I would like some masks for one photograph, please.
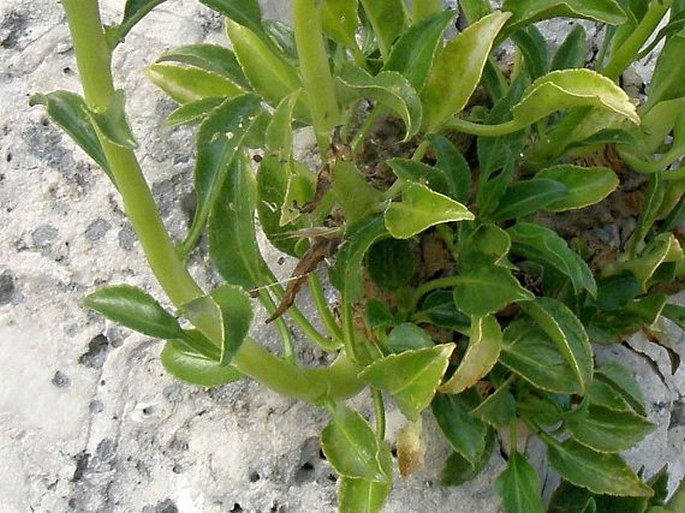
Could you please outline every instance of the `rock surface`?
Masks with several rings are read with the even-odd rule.
[[[27,107],[30,94],[58,89],[79,90],[68,34],[59,2],[45,0],[0,0],[0,239],[0,474],[0,503],[2,512],[116,512],[168,513],[213,512],[335,512],[335,485],[328,463],[321,458],[316,434],[327,421],[324,411],[279,397],[250,381],[207,390],[186,386],[165,375],[159,361],[160,342],[135,335],[79,308],[82,295],[105,283],[128,283],[143,287],[159,298],[163,297],[146,267],[138,243],[121,210],[121,202],[105,176],[47,118],[42,109]],[[206,40],[222,41],[222,19],[195,2],[187,0],[165,3],[133,31],[115,57],[117,85],[126,89],[132,126],[140,142],[139,156],[168,227],[179,236],[188,221],[180,205],[191,189],[193,132],[162,128],[161,121],[173,106],[142,77],[141,68],[169,46]],[[671,377],[666,355],[637,338],[630,343],[652,353],[662,373],[656,375],[649,364],[621,346],[603,353],[616,355],[637,373],[659,429],[627,456],[637,465],[645,465],[648,476],[669,462],[676,479],[685,472],[685,370]],[[426,418],[427,469],[405,481],[398,480],[385,512],[497,512],[500,505],[490,485],[504,463],[496,454],[479,480],[459,488],[441,489],[435,482],[448,448]],[[194,275],[204,284],[215,281],[201,256],[191,263]],[[107,21],[115,21],[123,1],[103,1]],[[275,0],[265,7],[269,16],[286,17],[285,2]],[[267,345],[273,337],[269,330],[258,326],[254,336]],[[402,422],[398,413],[389,417],[389,441]],[[370,400],[360,397],[358,405],[370,412]]]

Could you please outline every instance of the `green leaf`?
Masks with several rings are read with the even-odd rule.
[[[464,394],[458,395],[450,395],[437,393],[431,405],[433,414],[441,430],[454,450],[475,467],[479,464],[486,449],[488,428],[484,423],[470,415],[469,411],[473,405],[473,401],[468,400]]]
[[[624,496],[635,496],[648,497],[653,494],[652,489],[641,481],[620,456],[613,454],[600,453],[586,447],[571,439],[561,443],[545,436],[550,464],[560,475],[573,484],[586,488],[594,493]]]
[[[602,310],[611,310],[618,309],[625,306],[631,302],[639,293],[640,285],[635,276],[630,271],[625,271],[603,278],[598,281],[598,290],[597,297],[595,302],[596,306]]]
[[[335,264],[330,270],[331,283],[339,290],[343,292],[347,301],[354,302],[360,298],[362,290],[361,276],[362,262],[369,247],[377,240],[388,235],[381,216],[375,216],[359,222],[349,228],[346,234],[346,243],[339,248]]]
[[[224,76],[241,89],[249,90],[249,84],[233,52],[228,48],[213,44],[199,43],[174,48],[164,53],[157,58],[157,63],[166,62],[172,62],[184,64],[195,67]]]
[[[573,27],[557,50],[552,59],[550,69],[551,71],[564,69],[583,68],[586,60],[587,50],[586,33],[582,25],[576,23]]]
[[[226,30],[233,47],[234,52],[244,74],[254,90],[266,101],[276,106],[282,99],[302,87],[297,71],[282,55],[275,53],[273,45],[269,45],[258,34],[254,29],[229,20],[226,23]]]
[[[210,112],[222,104],[228,98],[224,97],[208,97],[198,100],[189,102],[182,105],[176,109],[165,119],[164,124],[168,127],[173,127],[203,121]]]
[[[230,80],[214,72],[194,67],[183,67],[175,64],[155,63],[145,68],[145,74],[148,79],[176,102],[182,105],[191,102],[195,102],[210,97],[234,97],[244,92]]]
[[[29,106],[44,105],[50,118],[67,133],[78,146],[97,163],[99,167],[103,169],[113,183],[115,182],[103,149],[83,98],[77,94],[67,91],[56,91],[46,94],[37,94],[32,96],[29,101]]]
[[[615,310],[608,310],[597,312],[592,318],[588,326],[588,331],[592,336],[593,342],[610,344],[629,336],[643,328],[652,326],[658,318],[667,300],[667,296],[663,294],[653,294],[628,303],[625,307]],[[667,344],[662,344],[669,352],[669,356],[673,357],[673,365],[677,368],[679,357]]]
[[[564,419],[565,425],[575,440],[584,445],[599,452],[619,452],[631,448],[643,439],[648,434],[652,432],[656,426],[648,421],[643,417],[627,411],[616,411],[600,406],[591,405],[587,408],[579,408],[568,415]]]
[[[126,118],[125,103],[125,92],[122,90],[117,90],[113,95],[107,108],[101,111],[89,110],[90,117],[101,135],[114,145],[129,149],[135,149],[138,145]]]
[[[343,477],[339,481],[338,496],[338,509],[339,513],[376,513],[380,512],[390,492],[392,486],[390,482],[377,482],[366,479],[358,479]]]
[[[455,344],[442,344],[431,348],[412,350],[398,354],[394,354],[375,361],[364,369],[359,375],[360,379],[371,386],[386,391],[392,395],[401,411],[409,420],[416,421],[419,415],[431,402],[449,363],[449,358],[455,347]]]
[[[435,151],[437,161],[436,167],[443,170],[447,176],[449,187],[449,195],[454,199],[462,203],[468,202],[470,194],[471,184],[471,171],[470,166],[462,154],[453,143],[443,136],[436,135],[431,138],[431,142]]]
[[[457,284],[453,292],[455,304],[460,311],[471,316],[484,316],[498,311],[513,302],[529,301],[533,299],[534,295],[522,287],[508,269],[496,266],[489,266],[467,272],[456,277]]]
[[[339,87],[343,99],[347,96],[347,100],[356,100],[360,97],[372,99],[397,114],[404,122],[406,128],[405,141],[407,141],[417,134],[421,127],[422,115],[422,108],[421,101],[416,91],[409,81],[400,74],[394,71],[383,71],[374,76],[362,69],[348,64],[344,66],[338,79]]]
[[[383,69],[387,71],[396,71],[403,75],[417,91],[421,91],[424,85],[434,61],[436,53],[441,45],[444,32],[457,13],[450,10],[446,10],[434,14],[422,20],[403,33],[393,47]]]
[[[510,266],[507,259],[511,246],[511,240],[506,231],[493,224],[482,224],[459,245],[459,252],[457,260],[457,267],[464,272],[472,270],[476,270],[484,266],[496,265],[506,268]]]
[[[393,171],[398,178],[408,181],[423,184],[434,191],[447,196],[451,196],[450,180],[446,172],[442,169],[419,162],[408,159],[400,158],[393,158],[386,161],[386,163]]]
[[[589,394],[590,404],[604,407],[614,411],[632,411],[632,409],[628,403],[620,396],[612,386],[597,378],[596,372],[595,377],[590,387]]]
[[[398,325],[391,330],[388,336],[386,343],[387,349],[393,353],[402,353],[406,351],[433,348],[435,344],[429,335],[422,329],[414,323],[405,322]]]
[[[496,391],[489,396],[479,405],[470,412],[472,416],[496,428],[501,428],[509,426],[512,418],[516,413],[516,401],[513,395],[509,390],[509,384],[498,387]]]
[[[547,42],[541,32],[533,25],[519,29],[510,35],[511,39],[517,46],[523,57],[523,66],[529,76],[533,80],[545,74],[548,70],[548,59]]]
[[[440,484],[443,486],[458,486],[471,480],[477,476],[486,466],[490,458],[494,444],[495,437],[493,436],[491,431],[488,431],[485,441],[485,446],[479,457],[475,464],[472,464],[457,452],[453,452],[447,459],[440,475]]]
[[[393,326],[395,323],[395,319],[387,302],[381,300],[377,298],[371,298],[366,302],[364,310],[364,315],[367,326],[372,331],[374,331]],[[408,347],[402,347],[398,350],[389,343],[387,344],[392,352],[401,352],[407,349],[414,349],[418,347],[410,345]],[[428,338],[428,343],[420,347],[429,347],[433,345],[432,340],[418,327],[411,323],[406,324],[419,330]],[[410,344],[414,342],[410,337]]]
[[[471,331],[467,350],[455,372],[448,381],[439,388],[442,393],[457,394],[471,387],[487,375],[497,362],[501,351],[503,341],[501,329],[497,320],[494,316],[489,315],[482,317],[473,317],[471,323]]]
[[[597,295],[597,285],[591,270],[582,258],[568,247],[567,243],[552,230],[533,223],[517,223],[506,231],[512,241],[512,253],[553,268],[569,277],[577,295],[584,289],[592,295]]]
[[[685,329],[685,307],[680,305],[672,304],[666,304],[662,310],[661,315],[667,318],[673,322],[682,329]]]
[[[593,354],[588,337],[582,324],[568,307],[556,300],[544,297],[538,297],[534,301],[521,303],[521,307],[558,346],[560,350],[573,369],[581,389],[581,393],[585,393],[591,383],[593,372]]]
[[[379,442],[370,426],[358,413],[342,404],[337,404],[331,421],[323,430],[320,437],[322,449],[328,461],[340,476],[347,478],[368,480],[379,483],[387,484],[391,481],[392,471],[390,450],[383,442]]]
[[[575,486],[567,481],[562,480],[561,484],[557,487],[552,497],[548,508],[547,513],[597,513],[596,506],[593,494],[587,489]]]
[[[573,369],[555,342],[544,332],[530,323],[521,320],[511,323],[504,332],[504,344],[500,358],[500,363],[535,386],[546,391],[564,394],[575,394],[580,392],[581,388]]]
[[[208,216],[213,208],[231,170],[240,165],[235,163],[235,156],[262,109],[258,97],[251,95],[242,95],[226,101],[208,116],[199,128],[197,136],[197,155],[195,169],[195,190],[197,205],[193,221],[184,244],[186,251],[191,250],[205,224]]]
[[[302,91],[298,90],[285,97],[278,105],[275,110],[266,131],[265,140],[267,148],[275,156],[282,160],[287,160],[292,156],[293,136],[293,130],[292,125],[294,108]]]
[[[629,259],[605,270],[605,275],[612,275],[627,271],[631,272],[635,277],[640,285],[640,292],[643,293],[647,291],[647,282],[654,274],[658,267],[665,263],[672,262],[680,262],[683,258],[683,251],[675,235],[670,233],[666,233],[655,236],[643,251],[639,257]]]
[[[400,239],[410,238],[432,226],[452,221],[473,220],[474,216],[464,205],[448,197],[433,191],[421,184],[406,182],[402,188],[402,202],[391,202],[384,215],[386,227],[393,237]]]
[[[621,115],[637,125],[641,123],[631,100],[623,90],[609,79],[593,71],[585,69],[573,69],[553,71],[536,80],[526,91],[522,99],[512,110],[514,120],[518,126],[530,125],[554,112],[582,106],[590,106]]]
[[[503,513],[544,513],[544,508],[541,499],[541,485],[537,474],[524,455],[515,451],[511,454],[506,468],[497,478],[495,482],[495,489],[502,499]]]
[[[86,296],[82,302],[82,306],[95,311],[113,321],[126,327],[154,338],[167,339],[180,338],[183,333],[176,318],[165,310],[155,299],[145,292],[138,288],[126,285],[119,285],[102,288]]]
[[[367,253],[366,264],[369,275],[375,284],[383,290],[394,291],[407,286],[414,273],[414,255],[412,245],[406,240],[394,239],[390,238],[381,240],[373,244]]]
[[[209,253],[214,264],[221,275],[228,283],[240,286],[247,290],[260,286],[265,282],[266,268],[257,245],[254,221],[254,212],[256,200],[256,189],[253,176],[248,164],[241,157],[234,160],[222,191],[209,217],[208,236]]]
[[[454,301],[452,291],[446,290],[437,290],[426,296],[420,307],[412,316],[412,320],[417,323],[424,322],[432,324],[436,326],[453,330],[463,334],[468,335],[470,328],[470,321],[468,317],[457,310]]]
[[[640,415],[645,416],[646,412],[644,399],[640,387],[635,378],[630,371],[618,363],[611,362],[602,365],[596,371],[596,378],[610,385],[620,397],[630,404],[633,409]]]
[[[345,221],[352,224],[382,209],[384,198],[382,193],[369,184],[353,162],[338,160],[332,170],[333,178],[333,195],[345,214]]]
[[[502,7],[503,11],[510,11],[513,15],[508,24],[507,31],[513,31],[519,28],[541,20],[559,17],[581,18],[600,22],[611,25],[618,25],[626,22],[626,15],[617,2],[613,0],[597,0],[590,2],[579,0],[505,0]]]
[[[685,31],[681,31],[668,40],[661,51],[654,69],[648,90],[648,102],[644,109],[645,111],[649,111],[654,105],[658,103],[685,97],[685,85],[682,80],[678,71],[681,67],[682,63],[682,57],[685,52]]]
[[[604,167],[595,167],[589,168],[563,164],[542,170],[536,174],[536,178],[555,180],[566,186],[568,190],[566,195],[546,206],[546,209],[555,212],[578,209],[598,203],[615,190],[619,183],[619,179],[611,169]]]
[[[247,336],[254,314],[250,298],[243,288],[232,285],[222,285],[211,292],[210,296],[219,309],[221,317],[222,335],[222,345],[219,363],[223,365],[228,365],[237,352]]]
[[[389,55],[390,49],[395,41],[402,32],[407,23],[405,5],[402,0],[359,0],[367,17],[372,25],[383,59],[387,61]]]
[[[242,374],[230,366],[224,366],[196,351],[184,341],[178,340],[171,340],[166,343],[160,355],[161,362],[167,372],[179,379],[188,383],[205,387],[214,387],[223,385],[243,378]]]
[[[349,48],[357,48],[355,36],[357,28],[357,22],[358,0],[324,0],[321,7],[322,23],[324,32],[333,40]]]
[[[495,11],[471,25],[438,51],[421,96],[425,111],[424,124],[428,133],[437,132],[444,122],[450,119],[464,108],[479,82],[486,62],[498,33],[511,14]]]
[[[569,192],[566,186],[558,181],[540,178],[521,181],[508,188],[508,189],[502,197],[498,207],[493,213],[489,215],[490,219],[494,221],[499,221],[527,216],[534,213],[567,196]]]
[[[311,201],[314,197],[317,177],[307,166],[291,158],[286,164],[286,184],[285,195],[280,206],[280,211],[279,222],[282,227],[289,225],[297,226],[306,224],[306,218],[303,218],[303,213],[301,207]]]
[[[121,22],[117,25],[106,27],[106,35],[111,48],[114,49],[116,45],[123,41],[128,32],[155,7],[166,1],[164,0],[127,0],[124,10],[124,14]]]
[[[255,33],[259,33],[263,31],[260,7],[258,0],[199,0],[206,6],[222,14],[235,22],[248,28]]]

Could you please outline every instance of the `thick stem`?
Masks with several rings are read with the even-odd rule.
[[[134,153],[130,150],[112,144],[101,136],[101,142],[122,198],[126,213],[139,239],[151,270],[172,302],[178,307],[205,294],[190,274],[166,231]],[[343,399],[356,394],[363,386],[357,378],[358,368],[342,353],[328,369],[303,369],[283,360],[264,349],[251,339],[246,339],[232,362],[239,371],[283,395],[316,403],[327,397]],[[111,72],[111,57],[102,25],[97,0],[62,0],[72,37],[74,50],[87,104],[92,110],[104,110],[109,106],[114,90]],[[189,319],[203,332],[212,332],[211,319]]]
[[[322,32],[322,23],[320,2],[316,0],[293,0],[293,23],[302,79],[312,116],[313,124],[320,150],[324,156],[328,148],[328,143],[331,130],[339,123],[340,113],[335,90],[335,84],[330,69]]]
[[[646,14],[637,27],[621,46],[610,57],[609,61],[602,72],[609,78],[616,81],[629,65],[638,58],[638,54],[640,49],[654,33],[657,27],[670,8],[673,0],[664,0],[661,2],[652,2]]]

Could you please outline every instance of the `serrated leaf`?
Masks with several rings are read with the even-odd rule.
[[[357,27],[357,22],[358,0],[324,0],[321,6],[322,24],[324,32],[333,40],[349,48],[356,48],[356,42],[355,36]]]
[[[182,105],[176,109],[165,119],[164,124],[168,127],[172,127],[199,122],[205,119],[210,112],[222,104],[228,98],[224,97],[209,97],[198,100],[189,102]]]
[[[394,354],[375,361],[364,369],[359,375],[360,379],[371,386],[386,391],[392,395],[402,413],[410,420],[415,421],[422,410],[426,408],[431,402],[449,363],[449,358],[455,347],[455,344],[443,344],[431,348],[411,350],[398,354]]]
[[[134,149],[138,146],[130,126],[126,118],[125,103],[125,92],[122,90],[117,90],[112,96],[109,104],[105,110],[90,110],[88,111],[93,122],[100,134],[111,143],[117,146],[129,149]]]
[[[597,494],[604,494],[624,496],[639,496],[648,497],[653,494],[652,489],[641,481],[620,456],[613,454],[600,453],[586,447],[571,439],[561,443],[545,437],[550,465],[564,478],[575,485],[583,487]]]
[[[235,22],[248,28],[255,33],[259,33],[263,31],[261,23],[261,13],[258,0],[199,0],[208,7],[222,14]]]
[[[152,337],[163,339],[172,339],[181,337],[183,333],[177,319],[169,313],[151,296],[139,288],[126,285],[119,285],[102,288],[86,296],[82,302],[82,306],[95,311],[109,319],[131,329]]]
[[[509,385],[505,385],[499,387],[496,391],[489,396],[479,405],[470,412],[472,416],[496,428],[501,428],[509,426],[512,418],[516,413],[516,401],[513,395],[509,390]]]
[[[339,248],[335,264],[330,270],[330,278],[333,285],[339,290],[343,292],[347,301],[353,302],[358,300],[362,293],[361,272],[363,259],[370,246],[377,240],[388,235],[381,216],[376,216],[362,221],[350,227],[346,234],[346,243]]]
[[[569,192],[566,186],[558,181],[540,178],[535,178],[516,183],[507,189],[500,201],[498,208],[488,216],[492,221],[499,221],[523,217],[533,214],[555,202],[564,199]]]
[[[387,60],[391,48],[396,39],[402,32],[407,22],[404,2],[401,0],[359,0],[364,9],[364,13],[370,22],[376,37],[379,48],[384,60]]]
[[[643,417],[628,411],[616,411],[600,406],[591,405],[587,408],[579,408],[564,417],[565,425],[575,440],[584,445],[599,452],[619,452],[632,447],[642,440],[646,435],[653,431],[656,426],[648,421]]]
[[[550,67],[550,71],[565,69],[580,68],[584,67],[585,62],[588,51],[587,50],[586,33],[582,25],[575,24],[555,53],[552,59]]]
[[[499,360],[503,365],[540,389],[561,394],[575,394],[580,392],[581,388],[573,369],[555,342],[551,340],[549,336],[537,327],[525,321],[516,321],[508,326],[504,333],[504,346]]]
[[[198,43],[174,48],[164,53],[157,58],[157,63],[166,62],[172,62],[184,64],[195,67],[224,76],[237,86],[245,90],[249,90],[249,84],[232,50],[225,47],[213,44],[202,43]]]
[[[412,245],[406,240],[389,238],[377,242],[369,249],[366,259],[366,266],[370,277],[376,285],[383,290],[394,291],[407,286],[414,273],[414,257]]]
[[[514,13],[506,29],[513,31],[519,28],[541,20],[557,17],[566,17],[587,19],[611,25],[619,25],[627,20],[624,12],[615,0],[598,0],[591,2],[580,0],[505,0],[501,9]]]
[[[471,321],[471,331],[467,350],[454,373],[449,380],[440,387],[441,393],[458,394],[474,385],[489,373],[498,360],[503,343],[502,332],[497,319],[491,315],[481,317],[474,317]]]
[[[235,157],[262,109],[258,97],[251,95],[243,95],[227,100],[220,106],[213,110],[199,128],[196,142],[197,154],[195,169],[195,190],[197,201],[196,211],[184,245],[186,252],[191,249],[205,225],[207,218],[232,170],[242,166]]]
[[[575,293],[579,294],[583,289],[588,291],[592,296],[597,295],[597,286],[592,271],[582,258],[568,247],[567,243],[552,230],[533,223],[518,223],[506,230],[512,241],[512,253],[522,256],[545,266],[549,265],[558,271],[569,277],[573,286]]]
[[[596,378],[603,381],[611,386],[640,415],[645,416],[646,412],[644,399],[639,385],[635,378],[630,371],[618,363],[611,362],[601,365],[596,371]]]
[[[436,167],[444,171],[448,179],[450,196],[460,202],[465,203],[469,200],[471,185],[471,170],[468,163],[460,151],[446,138],[440,135],[436,135],[431,138],[431,142],[434,148],[437,160]]]
[[[486,449],[489,430],[486,425],[469,414],[469,410],[474,406],[474,402],[468,399],[474,397],[466,394],[452,395],[437,393],[434,398],[431,405],[433,414],[441,430],[449,443],[456,452],[462,456],[474,467],[479,465]]]
[[[588,394],[591,404],[604,407],[614,411],[632,411],[631,407],[617,392],[611,385],[597,378],[595,373],[595,378],[592,383]]]
[[[51,119],[70,136],[73,141],[102,168],[112,182],[116,185],[103,149],[83,98],[79,95],[68,91],[56,91],[46,94],[37,94],[32,96],[29,101],[29,106],[43,105]]]
[[[373,482],[387,484],[391,481],[392,471],[390,450],[383,442],[379,442],[370,426],[358,413],[342,404],[337,404],[331,421],[322,431],[320,437],[322,449],[328,461],[340,476],[347,478],[368,480]]]
[[[582,324],[568,307],[556,300],[544,297],[538,297],[534,301],[521,303],[521,307],[527,315],[531,317],[536,323],[558,346],[560,350],[573,369],[581,389],[581,393],[585,393],[591,383],[593,372],[593,354],[587,334]]]
[[[253,89],[266,101],[276,106],[282,99],[302,87],[297,71],[282,55],[275,53],[273,45],[268,45],[265,41],[253,27],[228,20],[226,24],[226,30],[233,47],[234,52],[243,72]]]
[[[453,291],[454,300],[458,309],[467,315],[474,316],[484,316],[498,311],[511,303],[529,301],[533,299],[534,295],[519,284],[509,270],[496,266],[483,266],[483,267],[468,271],[455,277],[456,285]]]
[[[640,125],[640,119],[636,112],[635,107],[626,93],[622,89],[609,79],[593,71],[585,69],[573,69],[553,71],[536,80],[526,91],[522,99],[512,110],[514,120],[518,126],[527,126],[545,117],[554,112],[582,106],[590,106],[621,115],[635,124]]]
[[[176,102],[182,105],[187,103],[205,99],[209,97],[223,97],[232,98],[244,92],[230,80],[216,73],[193,67],[185,67],[174,64],[156,63],[145,68],[145,74],[148,79]]]
[[[495,482],[495,489],[501,498],[504,513],[545,513],[541,498],[541,487],[538,475],[535,470],[523,455],[515,451],[510,456],[507,467],[497,478]]]
[[[450,10],[446,10],[434,14],[422,20],[401,35],[393,47],[383,69],[387,71],[395,71],[401,73],[417,91],[421,91],[433,64],[436,53],[441,44],[444,33],[447,27],[454,18],[456,13]]]
[[[567,187],[568,191],[565,196],[547,205],[546,209],[555,212],[578,209],[598,203],[615,190],[619,183],[619,179],[611,169],[603,167],[595,167],[589,168],[563,164],[541,170],[536,174],[536,178],[550,179],[561,183]]]
[[[171,340],[166,343],[160,355],[162,366],[172,375],[181,380],[191,384],[206,387],[216,387],[240,379],[244,376],[231,366],[224,366],[194,350],[186,342],[179,340]]]
[[[392,486],[390,482],[377,482],[370,480],[342,477],[338,486],[338,509],[339,513],[379,513],[381,510],[390,492]]]
[[[417,134],[420,129],[423,115],[422,105],[416,90],[405,77],[394,71],[383,71],[373,76],[361,68],[350,65],[345,65],[338,79],[339,86],[343,97],[348,96],[355,100],[359,97],[368,98],[391,110],[404,121],[406,131],[404,140],[407,141]]]
[[[254,314],[250,298],[243,288],[231,285],[222,285],[211,292],[210,296],[218,307],[221,315],[222,337],[221,353],[219,363],[223,365],[228,365],[239,349],[248,334]]]
[[[420,94],[425,110],[424,124],[428,133],[437,132],[443,123],[459,113],[465,106],[479,82],[486,62],[498,33],[511,14],[496,11],[475,22],[458,35],[437,53],[424,88]]]
[[[208,237],[209,253],[219,273],[228,283],[240,286],[247,290],[262,285],[265,280],[265,266],[258,248],[255,234],[254,213],[256,198],[256,188],[253,176],[248,164],[240,157],[234,161],[227,179],[210,215],[208,226]]]
[[[402,202],[391,202],[384,215],[386,227],[393,237],[400,239],[407,239],[435,225],[453,221],[473,220],[474,216],[464,205],[448,197],[433,191],[421,184],[407,182],[402,186]]]

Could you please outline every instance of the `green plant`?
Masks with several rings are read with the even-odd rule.
[[[685,215],[685,170],[679,163],[685,151],[685,89],[680,62],[685,55],[685,1],[506,0],[499,11],[484,0],[458,2],[467,28],[445,42],[445,32],[458,15],[435,0],[292,0],[293,27],[262,18],[257,0],[200,0],[225,16],[231,48],[200,43],[169,50],[145,70],[148,78],[180,105],[167,119],[168,125],[198,124],[195,181],[197,208],[186,239],[177,245],[165,230],[135,156],[136,141],[126,119],[124,92],[112,86],[111,56],[133,26],[163,0],[128,0],[120,24],[102,26],[97,0],[63,0],[85,96],[61,90],[32,98],[102,167],[118,190],[151,268],[176,310],[170,313],[144,291],[128,286],[108,286],[85,297],[84,306],[143,334],[166,340],[160,359],[169,372],[188,383],[212,387],[250,376],[278,393],[329,409],[331,420],[321,434],[322,448],[339,477],[340,511],[379,511],[392,485],[391,456],[384,429],[385,400],[390,396],[409,422],[397,441],[402,472],[419,456],[421,413],[429,407],[454,451],[442,475],[443,484],[454,485],[475,477],[488,460],[498,433],[510,433],[508,466],[495,483],[507,513],[545,511],[535,470],[518,450],[516,432],[521,424],[546,445],[550,464],[564,479],[546,511],[659,511],[676,506],[682,493],[665,507],[664,472],[646,484],[618,455],[652,431],[638,385],[630,372],[616,363],[595,366],[592,344],[612,344],[642,328],[677,356],[653,326],[662,315],[685,327],[685,308],[668,304],[666,292],[679,289],[685,264],[677,229]],[[585,69],[586,37],[579,24],[553,53],[535,23],[559,16],[592,20],[605,25],[605,41],[591,69]],[[626,67],[653,50],[663,40],[646,101],[638,106],[616,82]],[[201,290],[184,265],[203,232],[207,234],[209,256],[226,283],[211,291]],[[273,246],[299,260],[292,278],[282,287],[264,260],[256,242],[255,215]],[[282,340],[282,355],[272,354],[248,336],[255,299],[263,303]],[[286,318],[335,361],[327,368],[301,367]],[[294,130],[312,126],[322,163],[315,170],[293,155]],[[631,233],[611,247],[588,230],[609,212],[611,224],[635,219]],[[369,386],[375,405],[375,428],[343,401]],[[308,285],[324,331],[317,329],[293,303],[299,289]],[[337,306],[327,303],[317,268],[324,261],[333,262],[327,276],[340,295]],[[496,62],[492,52],[507,40],[516,44],[512,63]],[[260,150],[255,172],[246,149]]]

